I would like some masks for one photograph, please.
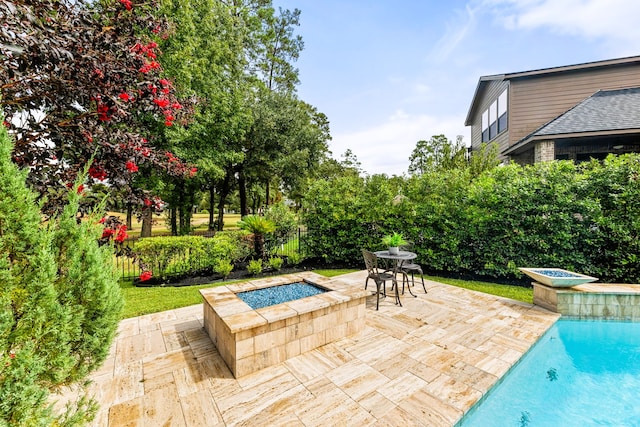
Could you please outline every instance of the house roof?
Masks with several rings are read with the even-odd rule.
[[[580,71],[605,67],[612,67],[636,63],[640,63],[640,56],[627,57],[612,59],[555,67],[510,73],[493,75],[481,76],[478,82],[465,122],[465,126],[470,126],[476,109],[480,101],[480,95],[488,83],[492,81],[509,80],[524,78],[533,78],[558,73],[563,73]]]
[[[508,154],[521,148],[534,140],[566,138],[590,136],[596,136],[618,134],[640,133],[640,87],[612,90],[602,90],[595,93],[556,118],[545,124],[524,138],[517,142],[502,154]]]

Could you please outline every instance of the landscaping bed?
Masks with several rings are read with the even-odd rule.
[[[364,266],[351,265],[341,264],[329,265],[317,259],[308,259],[298,264],[294,265],[285,266],[279,269],[269,269],[265,268],[262,273],[254,274],[247,270],[247,263],[240,263],[235,265],[231,273],[225,277],[218,273],[208,270],[192,275],[171,276],[164,279],[155,277],[145,281],[141,281],[137,277],[132,284],[137,287],[177,287],[219,283],[240,280],[244,280],[295,273],[305,271],[310,271],[320,269],[344,269],[342,268],[364,269]]]

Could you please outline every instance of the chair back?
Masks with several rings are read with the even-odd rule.
[[[368,273],[370,277],[378,276],[377,260],[377,256],[373,252],[366,250],[362,250],[363,256]]]
[[[413,242],[408,242],[405,244],[400,246],[399,249],[402,251],[407,251],[412,252],[415,246]]]

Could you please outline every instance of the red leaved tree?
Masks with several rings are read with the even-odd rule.
[[[20,166],[30,168],[29,183],[41,196],[46,196],[45,214],[58,210],[62,196],[81,168],[93,158],[89,174],[95,182],[104,181],[124,192],[132,204],[142,210],[149,207],[144,202],[153,198],[144,190],[131,185],[139,167],[162,171],[173,176],[191,176],[196,172],[171,153],[160,149],[153,132],[160,126],[172,126],[175,122],[186,120],[189,108],[175,98],[171,82],[162,77],[158,46],[153,40],[167,35],[166,23],[159,22],[150,13],[155,7],[153,2],[140,3],[128,0],[110,0],[88,3],[81,0],[0,0],[0,100],[6,119],[4,123],[16,140],[13,160]]]

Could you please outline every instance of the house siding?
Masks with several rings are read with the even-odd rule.
[[[551,120],[562,114],[597,91],[640,86],[640,64],[629,64],[624,66],[620,66],[552,74],[522,78],[511,79],[509,98],[509,132],[507,144],[501,147],[501,151],[514,144]]]

